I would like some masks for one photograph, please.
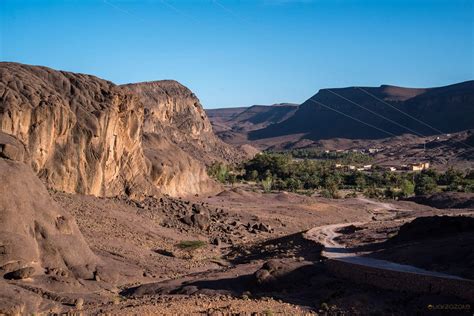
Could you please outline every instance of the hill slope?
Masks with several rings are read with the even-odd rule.
[[[268,105],[255,105],[248,107],[214,109],[206,110],[216,134],[225,141],[232,144],[242,144],[248,142],[247,137],[248,132],[255,130],[264,128],[272,124],[279,123],[291,117],[298,109],[298,105],[287,103]]]
[[[474,81],[465,82],[439,88],[419,89],[406,88],[383,85],[379,87],[365,87],[361,89],[354,87],[331,89],[323,89],[302,104],[293,116],[283,121],[249,133],[249,138],[253,140],[297,134],[304,134],[307,139],[315,140],[337,138],[360,139],[377,139],[415,132],[426,136],[440,133],[401,113],[400,110],[446,133],[455,132],[474,128]],[[407,127],[409,130],[385,120],[372,112],[374,112]],[[370,94],[392,105],[392,107],[370,96]],[[355,103],[368,109],[368,111],[354,104]],[[359,121],[375,126],[372,127],[365,125]]]

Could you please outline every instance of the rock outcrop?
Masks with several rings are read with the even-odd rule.
[[[67,276],[87,279],[92,277],[95,270],[100,262],[90,249],[83,237],[74,219],[69,215],[62,211],[52,199],[41,181],[37,178],[28,165],[20,161],[8,158],[0,158],[0,176],[2,183],[0,191],[0,272],[6,279],[22,279],[54,271],[62,276]],[[22,150],[22,144],[11,141],[10,146],[18,147],[18,151]]]
[[[27,155],[32,168],[48,187],[67,192],[107,196],[126,195],[138,197],[159,192],[176,196],[217,192],[220,186],[208,177],[205,166],[215,161],[233,162],[239,155],[235,149],[219,140],[213,133],[208,119],[197,98],[189,89],[174,81],[163,81],[129,85],[122,87],[93,76],[53,70],[45,67],[31,66],[14,63],[0,63],[0,131],[15,137],[24,145],[24,152],[13,152],[7,141],[0,149],[0,156],[11,155]]]
[[[145,108],[145,113],[143,130],[145,134],[156,134],[163,138],[165,138],[195,159],[206,165],[208,165],[215,161],[231,163],[236,161],[243,157],[243,153],[238,152],[236,149],[221,141],[213,132],[211,124],[198,98],[188,88],[177,82],[172,80],[164,80],[160,81],[156,81],[122,85],[123,88],[132,92],[140,98]]]
[[[149,179],[162,193],[174,196],[183,196],[207,193],[214,193],[220,191],[220,186],[213,180],[209,178],[205,165],[192,157],[190,155],[161,135],[156,133],[147,133],[143,135],[144,153],[150,165]]]
[[[112,83],[92,76],[53,70],[45,67],[31,66],[13,63],[0,63],[0,131],[15,136],[23,143],[30,154],[32,168],[48,186],[62,191],[105,196],[148,191],[152,188],[145,176],[149,169],[142,151],[141,132],[144,112],[139,102],[133,95],[126,93]]]

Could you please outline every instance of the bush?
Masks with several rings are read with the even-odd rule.
[[[276,190],[283,191],[287,190],[287,182],[286,182],[281,179],[276,179],[273,183],[272,187]]]
[[[229,168],[225,165],[222,163],[218,162],[214,162],[208,169],[208,174],[213,178],[222,183],[226,183],[228,179],[229,175]]]
[[[364,192],[364,196],[368,198],[378,198],[382,196],[381,192],[374,186],[371,186],[367,188],[366,189]]]
[[[429,175],[424,173],[418,175],[415,180],[415,188],[414,190],[416,195],[422,195],[429,194],[433,193],[437,191],[437,183],[435,179]]]
[[[357,198],[357,193],[358,192],[354,191],[350,193],[349,193],[344,197],[346,198]]]
[[[258,171],[256,170],[252,170],[248,176],[247,177],[248,180],[252,181],[256,181],[258,179],[259,175]]]
[[[302,188],[302,184],[300,180],[298,179],[292,178],[288,178],[286,182],[286,186],[289,191],[296,192],[296,191],[301,189]]]
[[[267,176],[268,177],[261,181],[261,183],[263,191],[267,193],[271,191],[272,187],[272,182],[273,182],[271,177]]]
[[[328,189],[323,189],[320,193],[322,197],[335,199],[339,199],[340,197],[339,191],[335,187]]]
[[[415,188],[414,184],[410,181],[406,179],[404,180],[402,180],[400,187],[400,195],[403,197],[408,197],[414,194],[414,190]]]
[[[181,241],[181,242],[177,244],[177,247],[183,250],[191,251],[205,246],[206,244],[206,242],[199,240],[192,240],[190,241]]]

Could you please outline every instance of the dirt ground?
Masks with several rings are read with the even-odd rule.
[[[50,192],[54,200],[75,218],[81,231],[92,250],[101,260],[103,268],[93,280],[58,280],[42,277],[19,280],[3,281],[10,291],[16,291],[41,310],[54,312],[81,311],[86,314],[203,314],[218,315],[236,313],[252,315],[301,314],[345,314],[365,315],[370,313],[410,315],[414,311],[425,312],[427,305],[433,302],[461,302],[456,298],[434,297],[383,290],[338,279],[326,270],[321,252],[322,246],[303,238],[303,232],[313,227],[337,223],[370,222],[363,228],[340,238],[351,247],[371,244],[388,239],[401,224],[414,217],[457,212],[457,210],[441,210],[408,202],[392,202],[397,206],[370,200],[353,198],[336,200],[304,196],[285,192],[264,194],[241,188],[228,188],[216,196],[198,197],[188,200],[165,197],[135,201],[122,198],[106,198]]]

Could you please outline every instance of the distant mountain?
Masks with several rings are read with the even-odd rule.
[[[283,121],[249,132],[248,138],[253,141],[270,138],[281,137],[287,137],[291,135],[304,135],[305,139],[316,140],[337,138],[358,139],[378,139],[406,134],[436,135],[441,132],[450,133],[474,128],[474,80],[460,83],[437,88],[417,89],[383,85],[379,87],[367,87],[359,88],[355,87],[328,89],[323,89],[302,104],[295,113]],[[379,116],[387,117],[391,122]],[[416,119],[408,117],[405,113]]]
[[[279,123],[291,117],[298,110],[298,105],[290,103],[282,103],[271,105],[255,105],[248,107],[225,108],[219,109],[210,109],[206,111],[216,134],[229,143],[238,144],[245,141],[247,133],[251,131],[264,128],[272,124]]]

